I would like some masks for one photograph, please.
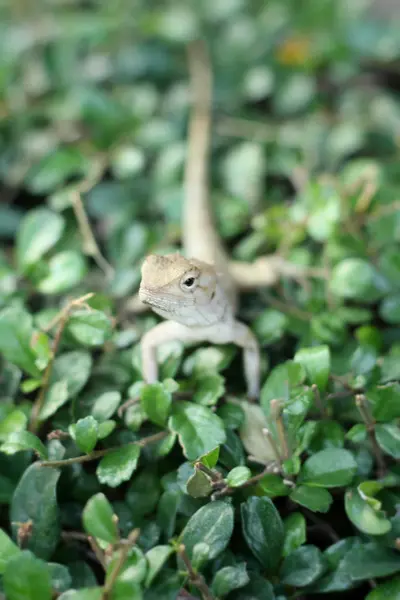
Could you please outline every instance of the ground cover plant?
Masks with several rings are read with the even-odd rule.
[[[185,2],[85,3],[1,3],[0,27],[0,598],[10,600],[137,600],[174,599],[281,600],[328,597],[380,599],[400,597],[400,189],[399,18],[382,19],[364,3],[326,0],[247,2],[236,0]],[[262,345],[263,373],[260,407],[246,405],[240,353],[233,345],[185,349],[178,341],[160,349],[161,383],[146,386],[141,377],[139,346],[141,335],[159,320],[153,313],[134,314],[130,302],[139,286],[141,261],[148,252],[180,249],[180,217],[189,102],[186,45],[198,36],[207,40],[214,73],[213,120],[210,191],[220,233],[232,256],[246,261],[276,250],[293,262],[315,269],[322,276],[295,280],[281,279],[278,285],[241,296],[240,318],[250,324]]]

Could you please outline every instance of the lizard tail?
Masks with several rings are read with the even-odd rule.
[[[233,304],[236,304],[236,294],[233,280],[229,276],[228,263],[228,256],[217,233],[208,194],[209,178],[208,168],[211,131],[212,79],[212,71],[205,42],[201,40],[195,40],[188,45],[188,61],[192,106],[189,120],[187,154],[184,181],[184,200],[182,212],[182,235],[183,249],[187,258],[195,258],[214,265],[217,270],[224,275],[226,290]]]

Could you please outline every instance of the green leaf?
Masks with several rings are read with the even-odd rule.
[[[266,497],[249,497],[246,502],[241,505],[242,530],[247,544],[252,552],[268,572],[274,572],[279,564],[283,547],[284,535],[284,527],[280,516],[272,501]]]
[[[145,587],[148,588],[151,584],[173,551],[172,547],[168,545],[160,545],[152,548],[147,552],[145,556],[147,560],[148,564],[148,569],[146,575],[145,583]]]
[[[100,483],[105,484],[111,487],[116,487],[125,481],[129,481],[137,465],[140,454],[140,446],[133,444],[122,447],[112,451],[102,458],[96,470],[96,474]]]
[[[148,418],[153,422],[161,427],[165,426],[167,420],[169,415],[172,402],[172,396],[162,383],[156,383],[152,384],[148,384],[143,386],[140,392],[141,405]]]
[[[396,551],[387,549],[380,544],[374,542],[370,542],[360,546],[352,555],[347,568],[350,576],[354,582],[356,582],[378,577],[385,577],[400,572],[400,554]]]
[[[72,584],[72,580],[71,576],[67,567],[61,564],[55,563],[47,563],[50,574],[52,587],[56,592],[61,593],[70,589]]]
[[[234,487],[239,487],[245,483],[252,475],[250,469],[244,466],[238,466],[231,470],[226,477],[227,484],[231,487],[236,488]]]
[[[327,513],[333,501],[331,494],[325,488],[317,488],[306,485],[301,485],[296,487],[290,495],[291,500],[307,508],[314,512],[320,512]]]
[[[49,362],[52,356],[52,351],[50,342],[50,338],[43,332],[36,332],[31,341],[31,347],[35,353],[37,357],[36,362],[37,367],[41,370],[45,369]]]
[[[304,545],[295,550],[284,559],[281,570],[281,580],[284,584],[296,587],[303,587],[309,585],[317,580],[324,571],[324,565],[321,553],[317,547],[312,545]]]
[[[379,422],[391,421],[397,418],[400,418],[400,384],[396,382],[397,383],[390,383],[386,385],[378,386],[369,389],[367,397],[368,401],[371,406],[374,419]]]
[[[26,414],[20,410],[12,410],[4,419],[0,420],[0,440],[7,440],[11,434],[23,432],[26,428],[28,420]]]
[[[388,296],[384,298],[380,306],[380,316],[388,323],[392,324],[396,324],[400,323],[400,294],[396,293]]]
[[[76,340],[85,346],[92,347],[100,346],[110,339],[112,332],[112,323],[108,316],[101,311],[92,309],[90,311],[86,309],[82,309],[73,312],[68,321],[67,329]]]
[[[32,531],[27,543],[27,548],[45,560],[52,556],[60,537],[60,514],[56,496],[57,485],[60,475],[60,470],[41,466],[40,463],[32,463],[25,471],[18,483],[13,495],[10,512],[10,519],[12,523],[13,537],[17,540],[18,523],[26,523],[32,520]]]
[[[400,576],[380,584],[374,589],[366,596],[365,600],[387,600],[391,599],[395,600],[400,598]]]
[[[59,148],[41,158],[40,162],[36,162],[29,175],[29,186],[35,194],[44,194],[49,193],[62,184],[68,179],[73,176],[84,175],[89,166],[88,161],[77,146],[72,145],[67,147]]]
[[[303,515],[298,512],[294,512],[287,517],[284,521],[285,536],[282,555],[285,557],[294,551],[299,547],[306,542],[306,521]]]
[[[332,271],[329,285],[332,293],[339,297],[346,299],[357,300],[365,303],[367,302],[371,303],[377,300],[385,290],[385,286],[380,275],[376,271],[369,263],[362,259],[358,258],[346,258],[335,266]]]
[[[56,358],[53,365],[52,376],[51,374],[49,389],[45,397],[45,401],[42,409],[40,415],[41,420],[45,420],[52,415],[64,404],[71,398],[77,395],[84,386],[89,378],[93,362],[91,355],[84,351],[72,351],[61,355]]]
[[[31,449],[35,451],[42,460],[46,460],[48,457],[47,449],[37,436],[28,431],[22,431],[11,434],[7,439],[0,447],[0,451],[6,454],[11,455],[23,450]]]
[[[52,600],[52,592],[50,574],[47,565],[28,550],[24,550],[10,559],[5,570],[3,580],[4,590],[6,594],[7,600]]]
[[[0,530],[0,575],[3,574],[9,561],[15,556],[21,553],[19,548],[1,528]]]
[[[311,486],[326,487],[336,487],[349,485],[353,478],[357,469],[357,464],[352,454],[345,449],[333,448],[320,451],[308,458],[302,467],[299,479],[299,483],[306,483]]]
[[[209,476],[205,473],[201,471],[196,469],[193,475],[190,476],[187,482],[186,486],[187,492],[191,497],[196,498],[205,497],[210,495],[212,491],[212,482]]]
[[[212,406],[216,404],[219,398],[223,396],[225,392],[224,378],[219,374],[204,374],[197,379],[196,380],[196,385],[195,392],[193,396],[193,401],[204,406]]]
[[[17,234],[16,247],[17,259],[18,267],[23,270],[28,266],[35,263],[45,255],[60,239],[64,229],[65,223],[62,216],[46,208],[40,208],[29,211],[23,219]]]
[[[60,294],[70,290],[79,284],[84,278],[87,272],[87,262],[85,258],[80,252],[73,250],[66,250],[55,255],[49,260],[48,265],[49,272],[38,284],[38,290],[43,294]]]
[[[330,354],[329,347],[325,345],[308,348],[304,348],[300,350],[295,354],[294,361],[301,364],[307,373],[308,379],[311,384],[315,383],[321,392],[325,391],[327,385],[330,372]]]
[[[397,425],[389,423],[385,423],[383,424],[377,424],[375,427],[375,433],[376,439],[379,445],[385,453],[395,458],[396,459],[400,459],[400,429]]]
[[[108,391],[110,392],[105,392],[96,398],[91,411],[92,415],[100,424],[108,420],[114,414],[118,407],[121,401],[121,393],[117,391]]]
[[[270,345],[282,338],[288,326],[288,317],[281,312],[274,309],[266,309],[255,320],[253,324],[257,337],[263,345]]]
[[[69,428],[71,435],[75,441],[80,450],[85,453],[90,453],[95,448],[98,437],[98,423],[93,416],[88,416],[79,420]]]
[[[348,489],[345,494],[345,510],[348,517],[353,524],[361,531],[369,535],[383,535],[391,530],[391,524],[384,512],[374,508],[367,500],[362,497],[357,489]]]
[[[116,421],[112,420],[108,420],[100,423],[99,422],[98,431],[98,438],[99,440],[104,439],[110,435],[114,430],[116,426]]]
[[[133,546],[130,550],[118,577],[117,576],[117,581],[133,584],[141,583],[145,578],[148,564],[145,557],[141,549],[137,546]],[[116,565],[120,559],[122,549],[119,548],[113,552],[111,560],[107,563],[106,576],[106,581],[108,581]]]
[[[218,446],[206,454],[200,457],[199,461],[208,468],[213,469],[216,465],[219,459],[220,447]]]
[[[114,520],[114,513],[112,507],[103,493],[98,493],[90,498],[85,505],[82,515],[82,519],[85,530],[90,535],[111,544],[115,543],[118,539],[117,530]]]
[[[245,414],[243,410],[240,405],[236,405],[228,401],[217,409],[217,413],[219,417],[223,420],[225,427],[231,429],[237,429],[243,425],[245,420]]]
[[[194,460],[214,449],[216,446],[224,443],[226,439],[226,434],[221,419],[209,409],[205,407],[187,402],[179,402],[174,405],[172,409],[172,414],[168,422],[168,428],[177,434],[185,456],[189,460]]]
[[[272,498],[279,496],[285,496],[290,493],[290,489],[283,481],[281,476],[276,474],[270,473],[272,474],[267,474],[259,481],[257,485],[257,489],[261,490],[262,495],[266,495]]]
[[[280,399],[284,401],[289,400],[291,390],[303,383],[306,375],[305,371],[302,365],[293,361],[287,361],[283,364],[280,364],[272,370],[262,388],[260,403],[268,415],[269,413],[269,404],[272,399]]]
[[[0,352],[6,360],[14,364],[33,377],[40,377],[40,371],[36,365],[36,355],[30,345],[33,333],[32,318],[30,314],[21,308],[13,306],[0,311]]]
[[[196,545],[202,543],[207,544],[209,548],[207,559],[212,560],[218,556],[227,546],[230,540],[233,531],[234,521],[234,508],[229,504],[222,501],[216,501],[202,507],[192,515],[181,534],[180,539],[185,546],[187,554],[191,558],[193,554],[193,550]]]
[[[224,597],[234,590],[245,586],[250,580],[246,567],[246,563],[238,563],[236,566],[228,566],[221,569],[216,573],[212,582],[211,589],[213,593],[216,597]]]

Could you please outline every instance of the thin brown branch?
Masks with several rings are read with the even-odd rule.
[[[140,533],[140,529],[134,529],[129,535],[125,543],[121,548],[119,556],[110,574],[107,578],[104,586],[102,596],[102,600],[108,600],[111,596],[114,585],[125,563],[128,556],[130,550],[135,544],[138,538]]]
[[[271,415],[275,422],[283,461],[287,460],[290,456],[289,446],[287,439],[286,432],[282,417],[282,405],[280,401],[276,399],[272,399],[270,403],[271,411]]]
[[[31,432],[36,433],[39,427],[40,415],[45,399],[45,395],[49,384],[54,362],[65,326],[66,326],[71,310],[77,307],[81,307],[93,294],[92,293],[84,295],[80,298],[70,301],[60,312],[50,324],[52,326],[58,324],[52,346],[51,357],[44,373],[41,386],[38,394],[33,405],[30,417],[30,424],[29,428]]]
[[[184,563],[189,577],[189,581],[198,589],[201,594],[203,600],[214,600],[214,598],[202,575],[198,573],[194,570],[190,560],[186,552],[185,546],[181,543],[177,551],[179,555]]]
[[[99,563],[100,563],[104,570],[106,569],[106,563],[105,556],[103,551],[98,544],[96,540],[93,536],[88,536],[88,541]]]
[[[90,453],[67,459],[50,461],[43,461],[38,464],[43,467],[52,467],[54,468],[67,466],[72,464],[88,462],[102,457],[114,451],[128,446],[135,445],[142,447],[146,446],[148,444],[157,442],[165,438],[170,433],[166,431],[163,431],[158,433],[129,443],[119,447],[112,447],[100,450],[95,450]]]
[[[370,440],[377,467],[377,472],[378,478],[383,478],[386,472],[386,465],[383,453],[376,439],[375,432],[375,425],[376,423],[371,414],[370,411],[367,399],[364,394],[357,394],[355,399],[356,405],[365,424]]]

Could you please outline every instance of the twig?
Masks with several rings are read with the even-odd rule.
[[[270,403],[271,411],[271,415],[275,421],[279,441],[282,454],[282,460],[285,461],[290,457],[290,453],[284,425],[282,417],[282,406],[278,399],[272,399]]]
[[[237,491],[242,489],[248,487],[252,486],[258,483],[268,474],[272,473],[276,473],[277,468],[275,464],[265,468],[262,472],[250,478],[242,484],[240,486],[234,487],[227,486],[219,491],[215,495],[216,497],[220,497],[228,495],[231,495]]]
[[[281,472],[282,470],[282,457],[279,449],[272,434],[268,428],[264,428],[263,427],[262,432],[267,438],[275,457],[280,469]]]
[[[62,460],[47,461],[43,461],[39,463],[41,467],[62,467],[73,464],[78,463],[88,462],[104,456],[107,454],[125,447],[136,445],[140,447],[143,447],[151,443],[157,442],[169,435],[169,432],[163,431],[156,434],[129,443],[118,447],[112,447],[100,450],[96,450],[84,455]]]
[[[88,541],[97,559],[102,566],[105,571],[106,568],[106,563],[104,553],[93,536],[88,536]]]
[[[102,255],[91,228],[82,200],[79,190],[74,190],[71,194],[72,205],[75,215],[83,240],[83,250],[85,254],[93,258],[99,267],[110,280],[114,275],[114,269]]]
[[[186,567],[189,577],[189,581],[198,589],[202,596],[203,600],[215,600],[211,592],[202,575],[198,573],[194,570],[190,560],[186,552],[185,546],[182,543],[178,548],[177,552],[183,561]]]
[[[123,413],[131,406],[138,403],[139,401],[139,397],[137,396],[133,398],[131,398],[126,401],[118,408],[117,413],[119,417],[122,417]]]
[[[69,302],[65,308],[61,310],[54,320],[50,324],[47,328],[54,326],[57,322],[58,325],[52,346],[51,357],[44,373],[41,387],[33,405],[30,418],[30,431],[36,433],[38,429],[40,412],[43,406],[53,367],[54,361],[56,356],[63,332],[69,317],[70,311],[78,306],[82,306],[86,301],[95,294],[91,293]]]
[[[318,386],[316,384],[312,384],[311,389],[313,392],[315,400],[315,402],[323,418],[327,418],[327,412],[323,402],[321,396]]]
[[[202,463],[197,461],[194,465],[196,469],[201,471],[210,477],[213,483],[221,483],[221,482],[223,478],[221,474],[217,471],[209,468]]]
[[[117,578],[121,571],[125,563],[128,556],[130,550],[135,544],[138,538],[140,533],[140,529],[134,529],[129,535],[127,539],[125,544],[121,548],[119,556],[112,570],[105,583],[103,590],[102,596],[102,600],[109,600],[112,590]]]
[[[372,448],[376,461],[378,478],[383,478],[386,472],[386,465],[382,451],[376,440],[375,431],[375,425],[376,423],[370,412],[367,400],[364,394],[357,394],[355,399],[356,405],[365,424],[371,442]]]

